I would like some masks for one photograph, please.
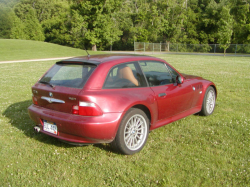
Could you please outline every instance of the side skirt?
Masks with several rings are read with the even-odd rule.
[[[191,109],[178,114],[178,115],[158,121],[153,125],[151,125],[150,130],[152,130],[168,124],[178,120],[186,117],[193,114],[197,113],[201,111],[201,106],[197,106],[199,107],[195,107]]]

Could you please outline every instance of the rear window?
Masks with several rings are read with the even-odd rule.
[[[93,65],[65,64],[55,64],[40,80],[39,82],[49,84],[53,86],[60,86],[76,88],[83,88],[84,85],[96,67],[97,66]]]

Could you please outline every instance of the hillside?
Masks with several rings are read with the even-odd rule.
[[[87,55],[87,54],[84,50],[68,47],[62,46],[55,44],[37,41],[27,40],[5,39],[0,39],[0,61],[17,60],[35,59],[44,58],[63,57],[80,56]],[[99,53],[101,52],[95,52],[89,51],[90,54]]]

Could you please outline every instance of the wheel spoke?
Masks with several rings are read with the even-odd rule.
[[[130,133],[127,133],[127,135],[125,135],[125,141],[130,137]]]
[[[129,136],[126,142],[128,145],[130,144],[131,140],[131,136]]]
[[[134,137],[133,139],[133,147],[135,147],[136,143],[136,139]]]
[[[129,129],[133,126],[132,121],[129,121],[128,127]]]
[[[133,127],[136,126],[137,120],[137,118],[135,116],[133,119]]]
[[[141,138],[141,134],[139,135],[138,133],[136,137],[139,141]]]
[[[140,122],[135,128],[136,130],[140,129],[143,123],[144,122]]]
[[[129,132],[125,132],[125,140],[129,135],[130,133]]]
[[[139,124],[141,122],[140,118],[137,117],[136,126],[138,126],[138,122]]]
[[[131,137],[131,143],[130,145],[133,149],[134,145],[134,139],[135,138]]]
[[[144,133],[138,132],[137,131],[137,135],[142,135]]]

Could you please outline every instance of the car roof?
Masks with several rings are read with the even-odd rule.
[[[57,62],[57,64],[70,63],[83,63],[99,65],[99,64],[104,63],[111,62],[117,60],[128,61],[147,60],[158,60],[163,61],[163,60],[158,58],[144,55],[128,54],[101,54],[97,55],[83,56],[67,59]]]

